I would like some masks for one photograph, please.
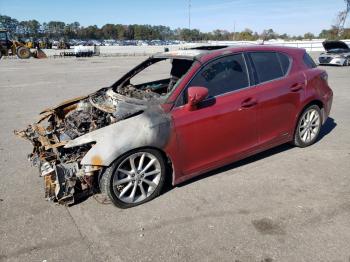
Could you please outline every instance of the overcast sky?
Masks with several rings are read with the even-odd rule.
[[[218,28],[233,31],[235,23],[236,32],[248,28],[258,32],[271,28],[277,32],[295,35],[310,32],[317,34],[323,29],[328,29],[334,21],[337,13],[346,7],[343,0],[192,0],[191,27],[206,31],[211,31]],[[36,19],[41,22],[56,20],[68,23],[77,21],[84,25],[103,25],[107,23],[166,25],[172,28],[183,27],[188,27],[188,0],[90,0],[48,0],[44,1],[38,0],[0,0],[0,14],[11,16],[19,20]],[[349,19],[346,24],[350,25]]]

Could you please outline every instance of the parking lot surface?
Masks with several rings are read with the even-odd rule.
[[[145,57],[117,57],[109,58],[26,60],[9,59],[0,61],[0,261],[207,261],[346,261],[350,261],[350,67],[323,67],[329,74],[329,82],[335,94],[331,114],[322,131],[320,140],[313,146],[303,149],[284,145],[206,174],[169,190],[151,202],[131,209],[121,210],[111,205],[99,204],[93,196],[81,203],[70,207],[59,206],[45,201],[43,183],[36,170],[26,160],[26,156],[32,149],[31,145],[13,135],[13,130],[24,127],[34,121],[41,110],[67,99],[92,92],[100,88],[111,84],[132,67],[138,64]]]

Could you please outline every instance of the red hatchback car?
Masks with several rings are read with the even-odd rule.
[[[97,188],[108,195],[116,206],[126,208],[141,204],[154,198],[161,192],[166,176],[171,177],[174,185],[198,175],[284,143],[290,142],[299,147],[309,146],[316,141],[322,125],[326,120],[330,112],[333,94],[327,82],[327,73],[317,67],[308,54],[302,49],[260,45],[240,47],[202,47],[194,49],[166,52],[154,55],[133,69],[110,87],[103,88],[90,95],[71,100],[44,111],[40,121],[17,134],[30,140],[35,146],[30,158],[40,169],[41,175],[45,178],[46,198],[66,204],[72,204],[78,194],[91,194]],[[154,73],[151,68],[162,69]],[[168,65],[170,70],[164,70]]]

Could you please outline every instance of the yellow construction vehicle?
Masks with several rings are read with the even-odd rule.
[[[38,48],[35,52],[31,52],[30,48],[27,47],[24,43],[17,40],[13,40],[11,39],[7,30],[0,29],[0,59],[2,56],[17,55],[18,58],[23,59],[27,59],[31,57],[32,56],[38,58],[45,58],[46,56],[44,52],[39,49]]]
[[[36,48],[35,43],[35,42],[34,38],[31,37],[27,43],[26,41],[26,45],[25,43],[26,47],[27,47],[31,49],[32,48]]]

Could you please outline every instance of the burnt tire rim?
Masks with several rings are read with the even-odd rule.
[[[125,203],[132,204],[140,202],[150,197],[159,185],[162,172],[162,168],[160,162],[156,156],[148,152],[137,152],[125,158],[117,167],[114,172],[112,184],[113,190],[114,193],[119,200]]]
[[[317,136],[319,132],[321,123],[321,117],[319,112],[315,109],[309,109],[302,116],[298,126],[299,136],[300,140],[304,143],[309,143],[313,141]]]

